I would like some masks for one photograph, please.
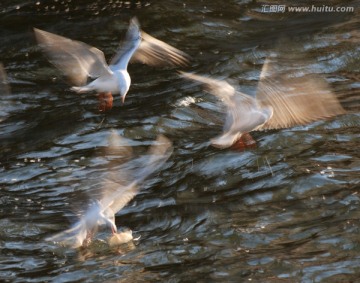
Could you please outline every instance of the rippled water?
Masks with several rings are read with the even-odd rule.
[[[1,104],[0,201],[0,277],[3,282],[159,282],[244,282],[354,282],[360,275],[359,206],[360,202],[359,115],[353,103],[344,101],[344,106],[351,110],[349,114],[304,126],[274,131],[253,133],[258,146],[244,151],[215,149],[209,145],[209,139],[221,132],[219,109],[216,99],[192,84],[181,79],[173,68],[158,69],[136,64],[129,67],[133,82],[123,107],[117,97],[113,110],[105,114],[98,113],[96,96],[73,94],[59,72],[49,63],[35,44],[32,26],[86,42],[103,50],[107,58],[111,58],[126,30],[130,17],[137,15],[145,31],[190,54],[194,60],[187,70],[235,80],[244,92],[254,93],[265,58],[272,53],[279,38],[287,36],[306,54],[314,60],[310,68],[316,73],[324,74],[339,97],[359,97],[360,46],[359,1],[326,1],[318,4],[354,7],[355,13],[261,13],[262,5],[275,3],[251,1],[101,1],[41,0],[36,1],[2,1],[0,8],[0,54],[10,82],[11,94],[2,96]],[[69,227],[74,217],[73,211],[84,205],[89,187],[100,180],[108,170],[116,172],[117,164],[105,153],[111,128],[125,137],[134,148],[135,156],[141,156],[160,132],[173,141],[175,151],[163,168],[143,185],[139,194],[116,217],[117,226],[129,227],[140,240],[115,249],[108,248],[101,240],[106,238],[108,231],[103,231],[90,248],[76,251],[45,242],[44,238]],[[291,1],[275,1],[281,5],[295,4]],[[310,1],[301,1],[299,5],[308,5]]]

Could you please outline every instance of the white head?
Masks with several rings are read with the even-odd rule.
[[[121,101],[123,105],[124,103],[127,92],[127,90],[125,91],[126,90],[122,91],[120,89]]]

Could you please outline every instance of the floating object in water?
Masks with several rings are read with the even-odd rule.
[[[110,247],[118,246],[129,242],[133,240],[133,238],[132,231],[129,229],[125,231],[122,231],[112,234],[108,240],[108,243]]]

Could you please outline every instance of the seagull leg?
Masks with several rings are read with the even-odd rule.
[[[235,150],[239,150],[242,151],[247,149],[248,148],[252,148],[256,147],[256,142],[249,133],[243,133],[240,138],[240,139],[235,142],[232,146],[231,148]]]
[[[99,111],[101,112],[105,112],[111,109],[112,109],[113,105],[113,97],[111,92],[102,92],[104,93],[99,93],[98,97],[99,101]]]

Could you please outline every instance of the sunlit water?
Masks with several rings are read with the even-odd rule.
[[[11,95],[2,95],[0,133],[1,149],[0,158],[0,277],[2,282],[157,282],[161,281],[174,282],[355,282],[360,276],[359,206],[360,202],[359,115],[356,108],[349,114],[304,126],[274,131],[253,133],[258,147],[242,151],[217,149],[210,146],[209,140],[221,132],[221,117],[216,99],[178,76],[174,68],[158,69],[136,64],[129,67],[133,82],[123,107],[117,96],[115,106],[106,116],[98,112],[96,96],[77,95],[69,91],[69,86],[36,46],[31,27],[36,27],[86,42],[103,50],[107,58],[111,58],[126,30],[129,17],[136,15],[145,31],[190,54],[194,60],[186,70],[234,80],[244,92],[254,94],[262,65],[280,37],[289,37],[314,61],[310,68],[316,73],[324,74],[338,96],[359,96],[360,47],[359,1],[328,1],[323,4],[355,7],[355,13],[260,13],[264,2],[246,1],[55,1],[34,1],[3,1],[0,7],[0,59],[6,68],[11,88]],[[112,128],[134,146],[135,157],[143,155],[160,132],[173,141],[175,151],[163,168],[142,185],[140,193],[116,217],[117,226],[131,228],[140,240],[111,250],[104,242],[110,231],[102,231],[90,247],[79,251],[59,247],[43,239],[69,227],[74,219],[74,212],[85,207],[89,187],[100,182],[108,171],[115,172],[118,167],[113,158],[104,154]],[[293,1],[276,1],[286,5]]]

